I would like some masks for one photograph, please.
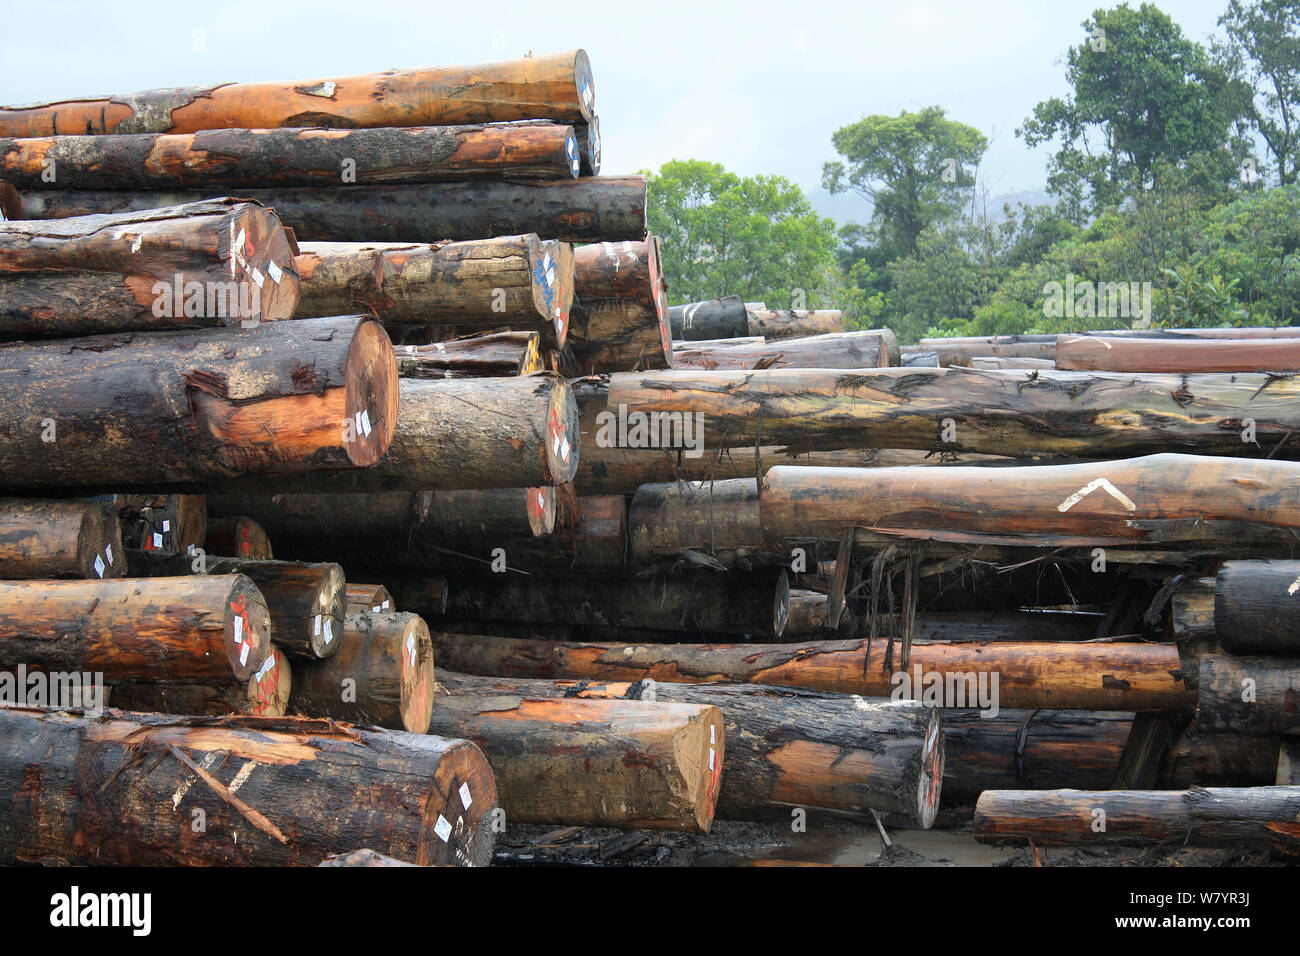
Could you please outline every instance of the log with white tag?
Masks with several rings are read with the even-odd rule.
[[[123,577],[126,570],[120,523],[102,503],[49,499],[25,499],[1,498],[0,503],[0,579]]]

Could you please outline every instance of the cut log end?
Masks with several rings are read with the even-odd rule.
[[[545,471],[550,477],[552,485],[564,484],[572,480],[577,472],[578,458],[577,437],[580,430],[577,406],[572,390],[566,382],[556,381],[550,390],[546,440],[543,452],[545,460]]]
[[[774,595],[772,635],[776,638],[780,638],[783,634],[789,620],[790,610],[790,590],[787,572],[783,568],[777,581]]]
[[[23,218],[22,202],[19,192],[12,184],[5,182],[0,182],[0,221],[15,221]]]
[[[425,806],[415,862],[420,865],[488,866],[491,862],[495,837],[492,829],[497,805],[496,782],[490,766],[477,745],[465,740],[446,740],[435,771],[429,798]]]
[[[208,524],[205,547],[209,554],[226,555],[247,559],[274,559],[273,549],[265,529],[256,521],[248,517],[213,518]]]
[[[554,529],[556,512],[554,488],[550,486],[530,488],[526,490],[526,509],[530,528],[535,537],[544,537],[550,535]]]
[[[235,679],[247,682],[262,666],[271,652],[271,619],[265,600],[256,585],[244,575],[233,575],[225,605],[224,634],[227,653]]]
[[[403,615],[407,618],[400,642],[401,667],[400,674],[400,708],[403,727],[410,733],[425,734],[430,726],[435,692],[435,673],[434,654],[427,625],[419,615]]]
[[[390,447],[397,425],[399,394],[399,374],[391,340],[381,324],[376,321],[368,321],[358,328],[346,365],[346,424],[351,426],[347,450],[349,460],[357,466],[368,467],[378,462]]]
[[[921,772],[917,784],[918,809],[917,820],[921,829],[929,829],[933,824],[939,809],[945,758],[945,744],[942,732],[940,710],[932,708],[921,759]]]
[[[338,651],[344,631],[344,621],[346,614],[346,584],[342,568],[336,564],[330,564],[319,585],[312,610],[312,633],[310,643],[310,652],[313,657],[320,659],[331,657]]]
[[[377,613],[395,611],[395,604],[391,595],[387,588],[381,585],[348,583],[345,588],[347,610],[348,614],[367,612]]]
[[[580,49],[575,52],[573,70],[577,100],[583,120],[590,121],[594,118],[595,100],[594,81],[589,58],[585,50]]]
[[[279,648],[273,647],[262,665],[249,681],[249,713],[255,716],[280,717],[286,715],[292,687],[291,668],[287,658]]]
[[[279,218],[273,210],[256,203],[243,202],[233,207],[218,242],[219,256],[228,263],[232,280],[251,284],[249,302],[256,304],[252,315],[238,318],[271,321],[292,319],[299,300],[299,278],[294,265],[292,250]]]

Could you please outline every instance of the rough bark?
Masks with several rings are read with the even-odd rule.
[[[228,326],[291,318],[298,302],[299,285],[291,248],[277,213],[254,202],[222,198],[144,211],[84,216],[56,221],[17,221],[0,224],[0,339],[60,338],[118,331]]]
[[[674,306],[668,310],[671,336],[673,340],[701,340],[724,339],[750,335],[745,305],[740,296],[729,296],[717,299]]]
[[[599,176],[601,170],[602,154],[602,143],[599,119],[594,113],[586,122],[574,121],[572,125],[577,142],[581,175],[587,177]]]
[[[1292,739],[1284,739],[1281,745],[1277,763],[1275,783],[1280,786],[1295,786],[1300,784],[1300,741]]]
[[[660,239],[649,235],[643,242],[604,242],[580,247],[574,254],[576,303],[569,343],[581,373],[625,371],[637,368],[669,368],[674,362],[667,317],[666,284],[660,265]]]
[[[233,476],[372,465],[388,450],[397,421],[398,377],[391,344],[379,323],[357,316],[262,324],[258,328],[115,334],[54,342],[16,343],[0,348],[0,484],[10,487],[84,486],[111,481],[118,486],[219,480]]]
[[[1258,560],[1254,561],[1227,561],[1220,566],[1214,585],[1214,624],[1219,644],[1230,654],[1255,654],[1293,656],[1300,655],[1300,624],[1295,615],[1300,589],[1300,561]]]
[[[292,223],[299,241],[428,242],[434,240],[468,240],[535,233],[543,238],[569,242],[638,241],[646,238],[646,180],[643,176],[582,178],[575,180],[523,181],[496,180],[475,182],[322,187],[278,187],[239,190],[244,196],[275,208],[284,221]],[[153,209],[207,198],[203,191],[60,190],[22,193],[25,216],[41,220],[91,214]]]
[[[430,726],[434,733],[457,732],[478,745],[486,755],[498,782],[501,805],[508,821],[673,830],[707,834],[713,821],[723,763],[724,729],[721,711],[711,705],[646,703],[628,700],[551,699],[496,692],[479,696],[439,696]]]
[[[205,496],[192,494],[118,494],[97,495],[90,499],[104,505],[117,514],[122,531],[123,547],[151,551],[162,551],[188,553],[191,549],[204,547],[207,536],[207,513]]]
[[[386,587],[382,585],[360,584],[348,583],[345,589],[345,594],[347,605],[347,611],[349,615],[367,611],[376,613],[396,611],[395,603]]]
[[[757,481],[742,478],[709,482],[684,482],[645,484],[637,489],[628,509],[629,545],[633,563],[645,567],[663,559],[702,554],[727,567],[758,558],[765,549],[760,521]]]
[[[449,378],[504,377],[528,375],[541,370],[540,333],[535,331],[505,331],[471,336],[421,346],[409,345],[396,347],[399,376],[406,378],[439,379]]]
[[[102,504],[76,501],[31,499],[0,499],[0,579],[65,578],[116,578],[126,575],[121,529],[115,515],[108,512]]]
[[[839,332],[748,345],[722,346],[701,345],[675,349],[672,356],[674,368],[698,368],[704,370],[757,370],[769,368],[879,368],[898,364],[891,356],[891,347],[896,358],[898,348],[895,335],[891,330]]]
[[[129,681],[114,684],[108,688],[108,704],[120,710],[174,714],[203,715],[240,714],[263,717],[281,717],[287,712],[293,677],[288,659],[279,648],[272,646],[262,666],[245,682],[230,682],[202,683],[163,681],[151,682]]]
[[[426,623],[416,614],[366,611],[347,615],[339,651],[328,660],[305,663],[296,668],[290,703],[294,712],[308,716],[333,718],[421,734],[427,732],[434,699],[434,656]]]
[[[1300,787],[1252,787],[1248,788],[1196,788],[1184,791],[1134,790],[1093,791],[1077,790],[1039,791],[1017,790],[987,790],[980,796],[974,815],[974,836],[981,843],[1023,845],[1031,840],[1039,846],[1153,845],[1172,844],[1249,849],[1269,848],[1291,853],[1300,852]],[[1094,826],[1094,821],[1105,819],[1104,827]]]
[[[973,340],[940,338],[934,339],[920,339],[917,345],[904,350],[904,354],[934,354],[940,367],[969,366],[975,357],[1054,359],[1056,352],[1055,338],[1042,341],[1023,341],[1024,336],[1002,336],[987,340]]]
[[[643,681],[610,683],[585,680],[548,680],[478,677],[440,670],[439,689],[451,696],[488,696],[505,693],[532,697],[633,700],[716,706],[724,716],[727,751],[716,814],[723,819],[789,818],[789,807],[812,807],[859,815],[879,812],[906,826],[929,828],[938,809],[940,783],[946,774],[940,711],[900,702],[865,701],[857,697],[798,689],[739,684],[698,685]]]
[[[840,310],[764,310],[747,309],[747,335],[761,335],[770,340],[784,339],[843,332],[843,316]]]
[[[541,332],[548,347],[562,347],[566,341],[574,293],[573,252],[567,243],[541,240],[534,234],[457,242],[408,244],[357,242],[303,243],[294,261],[301,278],[300,316],[367,312],[391,326],[452,324],[466,330],[504,327]]]
[[[604,680],[635,680],[644,678],[695,683],[725,681],[807,687],[813,690],[890,697],[897,687],[884,667],[887,641],[820,641],[775,645],[730,644],[645,646],[593,643],[565,643],[433,632],[431,637],[442,665],[462,672],[501,676],[590,678]],[[1140,711],[1190,709],[1196,698],[1187,688],[1172,645],[1110,643],[1086,644],[997,642],[913,645],[906,672],[912,678],[918,665],[924,673],[987,676],[998,675],[999,707]],[[903,673],[897,652],[894,657],[896,673]]]
[[[263,664],[270,650],[272,633],[267,605],[256,585],[244,575],[233,575],[79,581],[0,582],[0,666],[11,668],[22,665],[52,672],[101,672],[106,680],[246,682]]]
[[[264,595],[271,618],[272,640],[291,657],[308,661],[334,656],[339,647],[345,613],[343,568],[333,563],[315,563],[208,556],[170,555],[127,550],[127,562],[130,573],[137,577],[171,576],[192,573],[199,575],[246,575]]]
[[[27,106],[0,108],[0,136],[27,137],[72,134],[179,133],[231,128],[318,127],[346,129],[376,127],[429,126],[542,118],[565,122],[590,119],[594,105],[594,88],[588,56],[581,50],[488,64],[391,71],[348,77],[287,82],[227,83],[207,88],[164,89]]]
[[[1083,641],[1095,639],[1100,616],[1081,613],[970,610],[954,612],[923,612],[916,615],[913,625],[913,642],[1052,641]],[[787,639],[807,637],[828,638],[834,635],[850,638],[852,623],[849,616],[843,617],[837,629],[827,629],[827,593],[792,588],[790,604],[790,616],[784,635]],[[887,633],[899,633],[900,622],[896,616],[882,615],[881,622]]]
[[[1172,742],[1160,783],[1163,788],[1182,789],[1198,786],[1254,786],[1273,784],[1277,760],[1277,742],[1274,738],[1245,736],[1233,733],[1203,733],[1194,721]]]
[[[1207,733],[1226,733],[1243,736],[1272,737],[1300,729],[1300,662],[1283,658],[1206,654],[1201,657],[1196,721],[1201,731]]]
[[[0,862],[69,865],[314,865],[329,855],[364,845],[407,862],[488,865],[493,852],[492,813],[497,797],[491,770],[479,749],[466,740],[358,729],[328,720],[242,717],[171,717],[111,712],[93,720],[57,712],[0,709],[0,732],[10,743],[0,753]],[[192,824],[201,811],[204,826],[199,833]]]

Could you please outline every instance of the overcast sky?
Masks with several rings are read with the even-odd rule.
[[[834,157],[830,134],[864,115],[941,105],[951,118],[979,127],[992,141],[982,169],[993,195],[1043,189],[1047,149],[1029,150],[1013,133],[1039,100],[1066,92],[1062,54],[1085,37],[1080,24],[1100,4],[1081,0],[830,2],[803,0],[795,3],[649,2],[399,2],[395,0],[340,0],[210,3],[199,7],[182,2],[53,2],[5,5],[0,42],[0,104],[23,104],[77,96],[245,80],[304,80],[416,66],[484,62],[582,47],[590,54],[604,139],[603,164],[608,174],[652,169],[675,157],[716,161],[741,174],[779,173],[802,185],[821,210],[842,219],[853,214],[861,200],[832,201],[820,186],[821,166]],[[1165,0],[1159,4],[1190,37],[1205,42],[1227,0]]]

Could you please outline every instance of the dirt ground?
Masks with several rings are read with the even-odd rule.
[[[975,842],[968,825],[924,831],[886,827],[891,845],[886,848],[877,827],[870,822],[823,820],[809,823],[806,832],[794,832],[790,823],[715,822],[708,836],[657,831],[515,825],[498,838],[495,864],[521,866],[1003,866],[1259,866],[1277,863],[1266,854],[1184,847],[1134,848],[1039,848],[1036,857],[1033,849],[986,846]]]

